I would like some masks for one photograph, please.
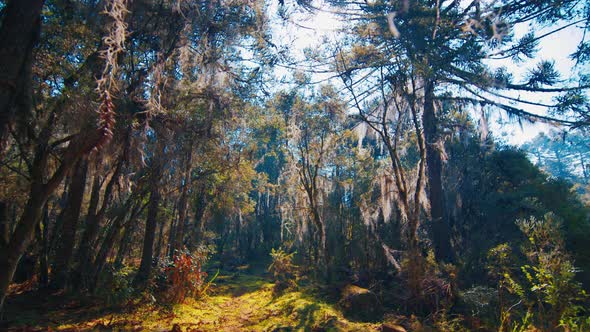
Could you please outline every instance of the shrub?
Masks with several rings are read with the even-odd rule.
[[[297,266],[293,264],[293,257],[295,253],[286,253],[282,248],[277,250],[273,248],[271,252],[272,262],[267,270],[272,273],[275,282],[274,291],[279,292],[285,289],[294,288],[297,286],[296,279],[297,277],[296,272]]]
[[[119,269],[115,269],[110,266],[109,265],[110,273],[105,273],[102,281],[101,282],[101,287],[97,289],[97,295],[105,300],[108,305],[113,306],[124,304],[133,298],[134,290],[132,286],[132,277],[135,272],[135,268],[126,266]]]
[[[510,267],[510,248],[506,245],[501,245],[491,250],[488,258],[496,264],[490,264],[490,271],[499,279],[499,295],[506,291],[519,301],[509,307],[504,305],[505,299],[500,299],[501,318],[500,331],[504,330],[509,326],[514,330],[524,330],[532,326],[542,330],[555,330],[560,326],[567,331],[585,330],[589,321],[584,304],[587,304],[588,296],[582,288],[581,284],[574,279],[576,271],[570,257],[566,251],[563,238],[560,229],[560,223],[554,215],[549,213],[543,219],[531,218],[518,221],[517,224],[528,240],[522,247],[522,252],[527,259],[527,264],[522,265],[519,270]],[[512,310],[516,310],[518,306],[523,306],[526,312],[522,317],[520,322],[516,321],[511,322]]]
[[[179,303],[184,301],[188,297],[196,297],[202,294],[206,281],[207,273],[202,270],[203,265],[206,261],[207,257],[207,253],[203,251],[198,251],[194,254],[187,251],[178,251],[173,260],[167,260],[163,262],[160,284],[163,289],[164,297],[167,302]]]

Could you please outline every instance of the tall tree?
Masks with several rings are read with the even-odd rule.
[[[375,1],[364,3],[334,1],[342,10],[344,16],[351,15],[356,23],[349,27],[351,34],[356,37],[345,53],[350,60],[347,66],[338,66],[341,77],[352,80],[358,95],[363,98],[379,93],[382,84],[409,84],[414,81],[422,98],[419,105],[425,142],[427,186],[433,237],[437,258],[443,260],[451,260],[453,255],[450,244],[449,229],[442,188],[443,122],[442,102],[459,104],[490,105],[516,116],[533,121],[539,120],[574,125],[583,124],[585,120],[554,117],[528,112],[526,106],[546,106],[551,110],[583,108],[585,98],[577,98],[588,86],[581,81],[572,85],[562,84],[551,61],[541,61],[518,82],[505,68],[493,64],[493,60],[511,59],[516,62],[523,58],[533,58],[538,41],[548,35],[587,20],[582,13],[583,3],[576,1],[546,1],[538,2],[498,1],[487,3],[476,1],[401,1],[397,2]],[[510,91],[544,92],[556,95],[556,103],[545,105],[532,100],[510,97]],[[532,30],[517,40],[514,36],[514,27],[530,23],[549,26],[548,34],[536,35]],[[341,56],[336,55],[334,60],[342,62]],[[393,88],[387,86],[388,95]]]
[[[9,137],[9,133],[14,122],[16,113],[26,119],[31,111],[32,103],[32,78],[33,52],[39,38],[41,26],[41,13],[45,0],[28,0],[26,1],[9,1],[3,11],[3,18],[0,32],[0,160],[3,160]]]

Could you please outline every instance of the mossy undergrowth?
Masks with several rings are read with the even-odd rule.
[[[83,330],[129,330],[170,331],[175,324],[183,331],[376,331],[380,325],[375,324],[347,321],[334,305],[323,301],[307,289],[300,289],[277,294],[273,293],[273,283],[267,278],[255,275],[243,274],[219,275],[209,290],[207,295],[200,299],[186,299],[183,304],[167,305],[147,300],[132,302],[117,309],[104,309],[98,304],[74,302],[74,306],[51,304],[44,305],[45,313],[38,309],[33,316],[29,310],[13,311],[9,318],[12,322],[10,329],[29,328],[78,331]]]

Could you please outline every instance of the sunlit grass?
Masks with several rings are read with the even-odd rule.
[[[335,305],[321,301],[306,288],[302,288],[277,294],[273,292],[273,283],[262,277],[245,274],[219,276],[206,295],[198,299],[189,298],[180,304],[170,305],[159,303],[144,299],[136,299],[123,306],[106,310],[97,305],[83,306],[72,311],[61,305],[57,305],[47,312],[41,313],[37,311],[19,314],[17,318],[18,325],[59,330],[170,330],[176,323],[184,331],[190,330],[207,331],[308,331],[319,329],[325,331],[377,331],[379,324],[352,322],[344,318]]]

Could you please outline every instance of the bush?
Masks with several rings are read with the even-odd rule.
[[[165,302],[181,303],[188,297],[196,297],[201,295],[204,289],[207,273],[202,270],[203,265],[207,259],[207,253],[204,251],[198,251],[194,254],[187,251],[179,251],[174,257],[173,261],[167,260],[162,262],[159,285],[162,289]]]
[[[589,321],[585,307],[588,297],[579,282],[574,279],[576,271],[570,257],[566,251],[562,235],[560,231],[560,223],[554,215],[549,213],[542,219],[530,218],[516,222],[528,241],[522,246],[522,251],[528,262],[518,269],[511,268],[511,251],[507,245],[501,245],[491,250],[488,258],[495,263],[490,264],[490,271],[499,279],[499,294],[505,292],[514,297],[517,302],[509,307],[504,298],[500,299],[501,318],[500,331],[505,330],[510,326],[512,330],[524,330],[533,326],[544,331],[555,330],[560,326],[567,331],[578,331],[587,330]],[[513,313],[519,307],[524,307],[525,312],[519,322],[512,319]]]
[[[296,272],[297,266],[293,264],[293,257],[295,252],[288,254],[282,248],[277,250],[273,248],[271,252],[272,262],[267,270],[272,273],[275,282],[274,291],[279,292],[283,290],[297,287],[296,279],[297,277]]]
[[[124,304],[133,298],[134,290],[132,286],[132,276],[136,273],[135,268],[126,266],[119,269],[115,269],[109,265],[110,273],[104,273],[104,278],[101,282],[101,287],[97,289],[97,295],[105,300],[108,305],[115,306]]]

